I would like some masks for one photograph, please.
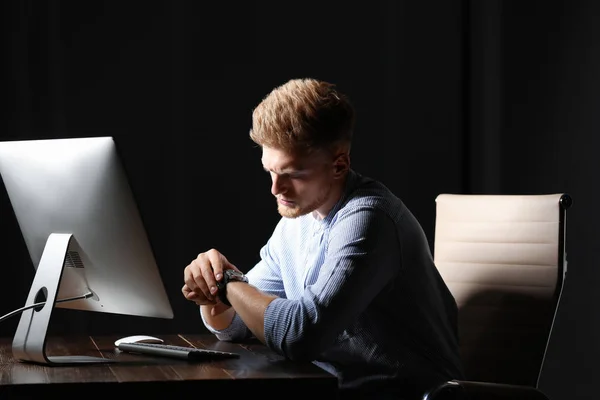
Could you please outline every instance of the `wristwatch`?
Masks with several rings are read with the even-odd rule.
[[[227,298],[226,293],[226,287],[228,283],[232,281],[236,281],[248,283],[249,281],[247,277],[243,273],[233,269],[226,269],[223,273],[223,278],[219,281],[217,281],[216,285],[218,289],[218,296],[221,301],[226,305],[231,306],[231,305]]]

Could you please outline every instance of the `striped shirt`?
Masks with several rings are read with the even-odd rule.
[[[250,283],[264,292],[279,296],[267,306],[264,323],[266,346],[293,360],[309,360],[337,376],[342,390],[380,385],[424,389],[438,381],[462,377],[456,334],[457,309],[454,299],[443,282],[434,264],[427,239],[419,223],[405,205],[382,184],[350,170],[343,196],[324,219],[320,220],[309,214],[294,219],[281,218],[267,244],[260,250],[261,259],[247,274]],[[238,315],[227,329],[217,331],[204,322],[206,327],[221,340],[239,340],[252,335]]]

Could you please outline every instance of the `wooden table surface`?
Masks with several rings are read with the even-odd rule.
[[[198,396],[204,394],[223,394],[227,398],[235,394],[254,394],[274,396],[281,389],[285,395],[308,396],[332,399],[337,397],[337,379],[310,362],[292,362],[273,352],[256,340],[239,343],[218,341],[212,334],[172,334],[168,335],[155,335],[165,340],[166,344],[182,345],[240,353],[240,358],[200,362],[126,353],[115,348],[114,342],[119,336],[97,336],[51,337],[47,339],[46,352],[47,356],[70,355],[81,355],[116,359],[118,363],[89,364],[73,366],[52,366],[35,364],[14,360],[12,353],[12,338],[0,338],[0,399],[31,399],[56,394],[59,399],[74,398],[82,399],[82,395],[91,394],[98,396],[132,395],[136,398],[166,398],[170,396]]]

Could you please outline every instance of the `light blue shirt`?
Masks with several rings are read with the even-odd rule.
[[[416,385],[424,388],[440,380],[462,377],[456,334],[456,304],[435,267],[426,237],[419,223],[405,205],[382,184],[350,170],[344,194],[325,219],[320,220],[309,214],[293,219],[281,218],[267,244],[260,250],[261,260],[247,274],[250,283],[264,292],[278,296],[266,309],[264,327],[266,343],[269,348],[293,360],[310,360],[338,377],[342,389],[387,382],[397,385]],[[204,322],[206,327],[220,339],[233,341],[248,338],[251,333],[237,314],[229,328],[217,331]]]

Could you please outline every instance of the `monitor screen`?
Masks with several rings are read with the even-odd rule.
[[[53,302],[54,307],[159,318],[173,318],[173,312],[136,203],[112,136],[80,138],[0,141],[0,173],[31,259],[36,270],[31,296],[39,298],[40,293],[52,295],[53,278],[60,282],[54,300],[86,295],[84,299],[62,302]],[[60,267],[49,265],[56,264],[58,258]],[[43,265],[44,273],[38,269]]]

